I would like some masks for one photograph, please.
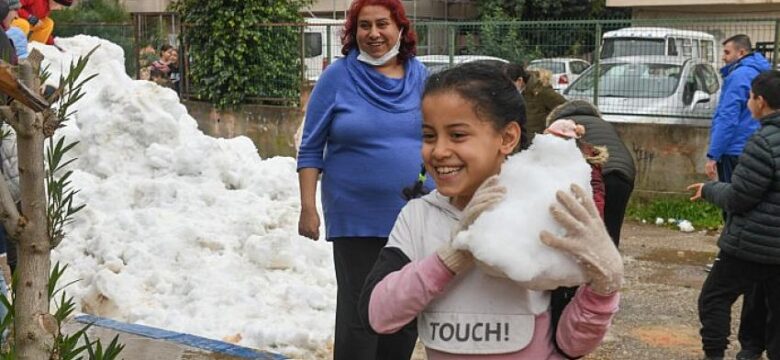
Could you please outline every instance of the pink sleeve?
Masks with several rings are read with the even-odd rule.
[[[374,331],[380,334],[387,334],[396,332],[412,320],[435,298],[443,292],[445,287],[454,276],[439,258],[438,254],[434,253],[419,261],[412,261],[399,270],[389,274],[377,284],[371,293],[369,307],[369,322]]]
[[[559,348],[571,357],[578,357],[590,353],[598,347],[611,324],[612,319],[618,310],[620,297],[618,292],[605,296],[594,293],[588,286],[581,286],[570,303],[566,307],[563,312],[558,327],[556,337]]]

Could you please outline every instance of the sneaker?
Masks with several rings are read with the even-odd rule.
[[[704,271],[706,272],[710,272],[712,269],[714,264],[712,263],[708,264],[707,264],[703,267],[705,268]]]
[[[743,349],[738,352],[736,356],[736,360],[758,360],[762,358],[762,355],[763,351],[754,351],[756,350]]]

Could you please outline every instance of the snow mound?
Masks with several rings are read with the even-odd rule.
[[[99,74],[85,86],[86,96],[75,105],[76,115],[57,135],[78,143],[71,155],[79,159],[71,166],[78,202],[88,205],[74,219],[62,244],[54,250],[53,260],[70,265],[61,284],[81,280],[66,289],[86,313],[219,339],[241,334],[241,345],[282,352],[292,357],[307,357],[331,343],[336,295],[330,244],[306,240],[296,234],[299,209],[296,166],[294,158],[260,159],[250,138],[216,139],[203,134],[173,91],[148,81],[134,80],[125,74],[123,49],[107,41],[89,36],[57,39],[64,52],[35,42],[30,45],[43,53],[51,75],[50,82],[56,82],[75,60],[100,44],[82,76]]]
[[[454,241],[454,247],[470,250],[478,260],[503,272],[511,279],[523,283],[534,282],[537,289],[553,289],[559,286],[570,286],[582,284],[585,280],[579,266],[572,257],[542,243],[538,236],[544,229],[560,236],[566,233],[549,213],[550,206],[555,203],[555,193],[559,190],[568,191],[572,182],[591,192],[590,175],[591,170],[574,142],[561,139],[552,135],[536,135],[532,147],[509,158],[503,165],[499,179],[507,188],[507,197],[493,209],[482,214],[468,230],[460,233]]]

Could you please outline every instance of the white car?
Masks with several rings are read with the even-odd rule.
[[[598,107],[607,121],[620,122],[663,124],[681,124],[709,126],[719,98],[721,83],[718,73],[708,60],[699,58],[688,58],[676,56],[632,56],[608,58],[601,61],[598,79]],[[586,72],[563,93],[566,98],[593,101],[595,67]]]
[[[548,70],[552,73],[551,85],[556,91],[561,92],[567,88],[572,83],[590,66],[590,63],[580,59],[572,58],[547,58],[543,59],[537,59],[530,62],[527,69],[542,68]]]
[[[423,63],[431,74],[447,69],[450,65],[450,55],[424,55],[422,56],[416,56],[417,60]],[[508,63],[508,61],[498,57],[478,55],[456,55],[452,57],[452,65],[456,65],[469,62],[485,60],[497,61],[504,63]]]

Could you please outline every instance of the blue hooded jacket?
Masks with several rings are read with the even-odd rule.
[[[707,154],[708,158],[717,161],[724,155],[740,156],[748,139],[760,126],[759,122],[753,119],[747,106],[752,80],[760,73],[770,69],[770,63],[759,53],[751,53],[732,64],[727,65],[720,69],[724,82],[721,91],[719,103],[712,121],[710,133],[710,144]]]

